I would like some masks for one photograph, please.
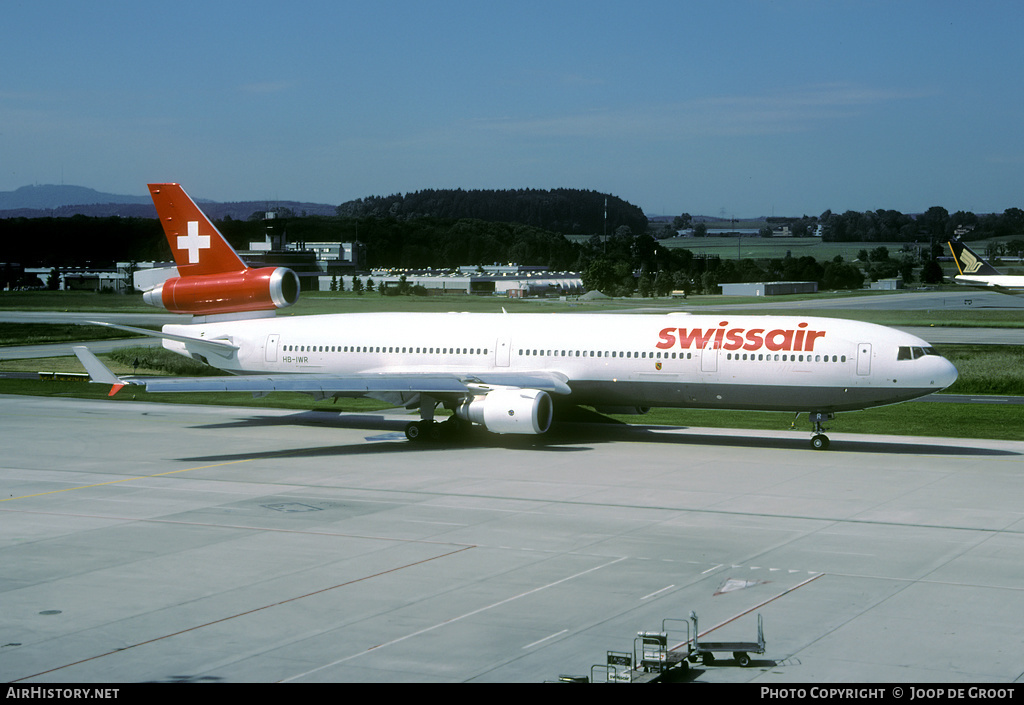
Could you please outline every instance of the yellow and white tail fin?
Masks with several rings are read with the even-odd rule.
[[[951,252],[960,275],[965,276],[972,276],[977,275],[984,276],[1001,275],[999,271],[986,262],[983,258],[973,251],[964,243],[958,239],[953,239],[948,242],[948,246]]]

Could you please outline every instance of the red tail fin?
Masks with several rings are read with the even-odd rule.
[[[178,184],[174,183],[148,185],[157,213],[174,256],[180,275],[186,277],[245,270],[246,266],[234,250],[212,223]]]

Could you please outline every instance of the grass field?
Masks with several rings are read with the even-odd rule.
[[[833,260],[838,254],[847,262],[854,262],[861,250],[871,251],[879,247],[886,247],[891,258],[896,258],[905,246],[915,247],[915,243],[895,242],[827,242],[815,237],[795,238],[764,238],[749,236],[738,238],[734,236],[719,236],[711,229],[707,238],[674,238],[658,241],[662,246],[672,249],[686,249],[696,254],[717,254],[723,259],[752,259],[759,260],[782,259],[789,255],[795,258],[810,256],[821,264]],[[1005,274],[1017,273],[1022,266],[1017,262],[994,264]],[[972,249],[983,254],[989,241],[984,240],[969,243]],[[956,274],[954,265],[951,261],[942,263],[947,276]],[[927,240],[922,246],[927,249]],[[945,255],[952,254],[947,249]]]
[[[309,292],[295,305],[278,312],[282,316],[385,311],[428,312],[466,311],[471,312],[548,313],[559,312],[592,313],[610,313],[640,310],[653,313],[687,310],[697,313],[724,305],[737,306],[756,304],[758,309],[731,309],[734,314],[787,315],[792,313],[792,303],[824,298],[833,299],[854,298],[867,295],[875,297],[900,297],[901,292],[834,292],[771,297],[769,301],[762,297],[694,296],[687,298],[623,298],[586,301],[550,299],[512,299],[461,295],[389,297],[372,294],[357,295],[350,292]],[[867,308],[817,309],[801,307],[800,315],[851,319],[893,326],[1024,327],[1024,318],[1019,311],[980,309],[946,309],[931,311],[876,310]],[[57,312],[158,313],[154,309],[143,304],[140,297],[101,295],[85,292],[1,292],[0,309]],[[32,345],[45,334],[42,328],[34,328],[35,324],[6,323],[0,326],[0,345]],[[125,333],[95,327],[64,327],[65,340],[83,340],[128,337]],[[45,333],[51,342],[61,342],[55,327]],[[963,289],[952,287],[948,290],[952,296],[963,297]]]
[[[870,250],[882,246],[886,246],[893,257],[905,243],[893,243],[825,242],[818,238],[795,238],[721,237],[713,234],[703,238],[675,238],[658,241],[661,245],[667,248],[687,249],[698,255],[717,254],[723,259],[737,259],[737,253],[741,259],[784,259],[788,254],[795,258],[809,256],[821,263],[833,260],[837,255],[841,255],[845,261],[851,262],[857,259],[858,252],[863,249]]]

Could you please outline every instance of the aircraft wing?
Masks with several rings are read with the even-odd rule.
[[[252,375],[203,377],[137,377],[119,378],[84,346],[78,346],[73,349],[90,374],[91,381],[112,385],[115,391],[125,384],[144,385],[149,392],[247,392],[262,394],[278,391],[307,393],[319,396],[359,396],[377,393],[412,393],[464,395],[474,393],[485,393],[490,386],[536,389],[557,394],[567,394],[571,392],[564,375],[544,371],[517,373],[487,372],[461,375],[453,373],[373,373],[342,375],[324,373]]]
[[[259,393],[267,393],[276,391],[309,393],[319,395],[359,395],[389,392],[439,394],[463,394],[486,391],[480,387],[497,386],[528,388],[560,394],[569,394],[570,390],[564,379],[549,373],[460,375],[440,373],[374,373],[351,375],[318,374],[255,375],[179,378],[148,378],[141,381],[149,392],[220,392],[237,391]]]

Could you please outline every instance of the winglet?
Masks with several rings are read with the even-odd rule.
[[[116,375],[108,368],[85,346],[74,346],[73,351],[90,375],[90,381],[95,383],[110,384],[111,389],[107,396],[113,396],[124,387],[127,383]]]

